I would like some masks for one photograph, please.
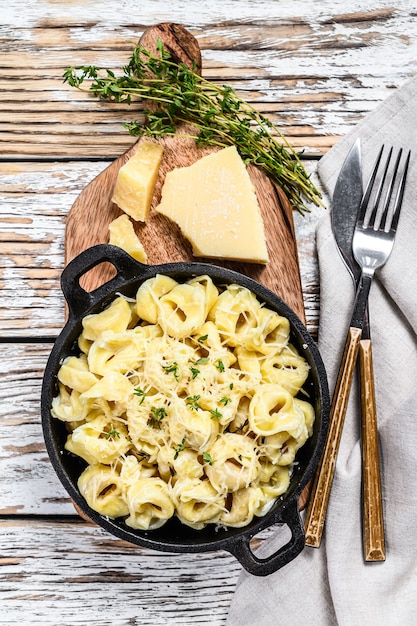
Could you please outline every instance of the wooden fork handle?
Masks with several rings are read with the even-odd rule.
[[[360,328],[350,327],[347,336],[339,370],[330,413],[330,424],[322,457],[313,482],[305,523],[305,544],[314,547],[320,546],[334,474],[347,406],[358,354],[360,341],[362,332]]]
[[[362,428],[362,455],[363,477],[363,513],[364,535],[364,556],[366,561],[385,561],[385,541],[383,517],[382,494],[379,455],[377,422],[374,383],[371,339],[361,339],[359,348]]]

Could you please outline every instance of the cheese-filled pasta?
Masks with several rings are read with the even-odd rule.
[[[253,517],[260,513],[264,500],[264,495],[262,490],[259,486],[256,486],[238,490],[231,495],[231,506],[220,516],[220,522],[228,526],[237,528],[245,526],[252,521]]]
[[[165,445],[160,448],[158,453],[157,464],[159,475],[165,480],[174,484],[179,477],[200,478],[204,475],[204,468],[202,460],[200,460],[201,456],[198,452],[190,448],[184,448],[179,455],[174,448],[169,445]]]
[[[170,494],[171,490],[170,485],[158,477],[139,477],[136,481],[128,486],[126,490],[126,500],[129,510],[129,515],[126,520],[126,524],[131,527],[146,530],[150,530],[158,528],[164,524],[174,513],[174,505]]]
[[[131,446],[126,427],[123,423],[113,423],[109,421],[107,417],[103,415],[76,427],[68,437],[65,446],[67,450],[83,458],[90,464],[99,463],[110,464],[118,459],[121,455],[126,453]]]
[[[307,362],[300,356],[292,345],[288,343],[281,351],[268,355],[259,365],[263,379],[267,382],[278,384],[282,386],[294,396],[301,390],[308,377],[309,369]]]
[[[267,436],[271,435],[284,431],[296,437],[305,429],[305,416],[299,405],[295,401],[293,396],[281,386],[272,384],[261,384],[251,399],[249,410],[249,423],[254,433]]]
[[[89,409],[88,405],[84,402],[80,402],[80,393],[75,389],[68,390],[70,389],[61,383],[59,383],[59,394],[53,399],[51,411],[53,416],[65,422],[77,422],[85,420]]]
[[[238,528],[265,514],[288,488],[298,451],[312,434],[315,416],[305,386],[309,373],[308,363],[292,344],[289,320],[266,306],[249,290],[236,284],[217,286],[207,274],[179,282],[168,276],[157,275],[141,284],[134,299],[119,295],[102,311],[85,317],[77,344],[79,351],[63,360],[57,375],[57,392],[52,401],[51,416],[65,423],[67,430],[66,453],[82,458],[86,465],[78,480],[78,487],[90,508],[105,516],[123,519],[129,527],[145,531],[157,529],[174,517],[187,526],[199,531],[209,524]]]
[[[207,469],[207,474],[210,481],[217,491],[221,493],[233,492],[248,486],[257,479],[260,468],[256,444],[252,438],[246,435],[240,435],[236,433],[225,433],[218,437],[210,449],[210,456],[216,459],[217,463],[210,465]]]
[[[94,341],[105,331],[110,329],[117,333],[122,332],[126,330],[131,321],[132,315],[132,306],[122,297],[118,297],[110,306],[100,313],[87,316],[82,320],[83,330],[82,335],[84,339]]]
[[[166,293],[172,290],[178,283],[173,279],[167,276],[158,275],[153,278],[146,280],[139,288],[136,295],[136,301],[135,310],[138,317],[152,324],[156,324],[160,316],[160,298]]]
[[[83,472],[78,480],[78,486],[81,493],[88,503],[91,508],[101,514],[114,518],[127,515],[129,510],[124,498],[122,496],[122,487],[120,477],[114,468],[103,464],[89,465]]]
[[[258,314],[261,306],[255,295],[246,288],[235,285],[229,285],[219,296],[209,313],[209,319],[213,320],[227,344],[231,346],[245,345],[248,335],[257,325]]]
[[[71,356],[64,361],[58,373],[58,380],[69,389],[77,391],[81,393],[88,391],[94,385],[100,381],[89,369],[87,358],[83,355],[79,357]]]
[[[225,502],[225,496],[220,492],[216,490],[212,484],[208,481],[197,478],[180,477],[173,487],[173,495],[178,516],[183,523],[198,530],[203,528],[208,523],[217,523],[224,508]]]

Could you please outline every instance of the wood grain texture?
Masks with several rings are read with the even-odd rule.
[[[373,362],[372,355],[372,345],[369,339],[360,340],[359,351],[361,387],[362,442],[363,484],[363,506],[364,544],[364,557],[366,561],[385,561],[385,535],[383,514],[381,472],[379,453],[378,431],[375,398]]]
[[[18,159],[24,155],[38,158],[99,157],[103,159],[115,159],[131,146],[131,138],[120,124],[141,113],[133,107],[98,102],[85,94],[80,94],[61,82],[64,69],[71,64],[94,64],[118,69],[127,62],[134,44],[149,25],[168,19],[184,24],[198,40],[203,53],[204,76],[221,84],[226,82],[279,125],[295,146],[306,150],[306,154],[322,154],[371,110],[417,70],[415,18],[415,2],[411,0],[390,3],[371,0],[365,6],[356,0],[340,1],[325,0],[310,3],[307,13],[303,0],[286,1],[264,0],[235,2],[215,0],[208,11],[201,10],[201,0],[172,4],[167,11],[166,5],[149,0],[142,2],[139,9],[134,0],[126,0],[122,10],[108,0],[89,0],[87,10],[82,2],[10,0],[4,8],[0,41],[0,154]],[[13,116],[9,115],[13,101]]]
[[[44,520],[40,518],[36,520],[0,520],[0,535],[5,541],[0,558],[1,574],[0,589],[4,622],[8,624],[70,626],[168,626],[172,624],[209,626],[219,626],[225,623],[229,604],[241,567],[228,552],[205,553],[201,555],[165,554],[134,546],[110,536],[100,528],[86,523],[79,519]]]
[[[0,343],[0,420],[2,427],[2,434],[0,440],[0,515],[69,515],[74,513],[69,499],[53,470],[45,448],[40,417],[40,400],[42,377],[47,358],[52,346],[48,344],[32,343]]]

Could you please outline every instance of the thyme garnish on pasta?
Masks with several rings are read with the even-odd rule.
[[[105,435],[106,439],[111,439],[120,438],[120,434],[116,429],[112,428],[109,432],[105,433],[107,434]]]
[[[212,523],[240,528],[268,511],[273,501],[288,489],[297,452],[311,435],[315,416],[314,407],[301,396],[309,373],[308,362],[290,342],[290,324],[288,319],[266,307],[247,289],[235,284],[217,287],[208,276],[195,277],[184,284],[194,292],[187,302],[180,300],[185,285],[159,274],[139,286],[134,302],[119,295],[105,310],[84,317],[79,343],[80,353],[64,359],[58,372],[58,389],[51,406],[51,415],[67,423],[68,433],[64,450],[84,460],[86,464],[77,481],[80,492],[92,509],[111,518],[123,518],[127,526],[147,531],[159,528],[174,516],[197,531]],[[206,337],[203,356],[197,338]],[[172,309],[172,302],[182,302],[180,311]],[[148,303],[158,301],[153,309]]]
[[[160,429],[161,427],[161,422],[164,417],[166,417],[167,413],[166,409],[163,407],[152,407],[150,413],[151,411],[151,415],[149,417],[148,423],[151,427]]]

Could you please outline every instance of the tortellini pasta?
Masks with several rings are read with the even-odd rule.
[[[57,394],[52,403],[51,414],[65,423],[68,431],[65,450],[84,459],[87,466],[78,479],[79,490],[92,509],[111,518],[123,518],[129,527],[144,530],[156,529],[175,516],[184,524],[198,530],[209,524],[236,527],[246,526],[255,516],[263,516],[288,488],[297,452],[312,433],[315,415],[304,388],[309,372],[308,364],[291,343],[289,321],[260,302],[252,292],[236,284],[217,287],[209,276],[198,276],[181,283],[168,276],[158,275],[142,283],[133,300],[120,295],[102,311],[85,317],[78,342],[79,354],[66,357],[58,371]]]

